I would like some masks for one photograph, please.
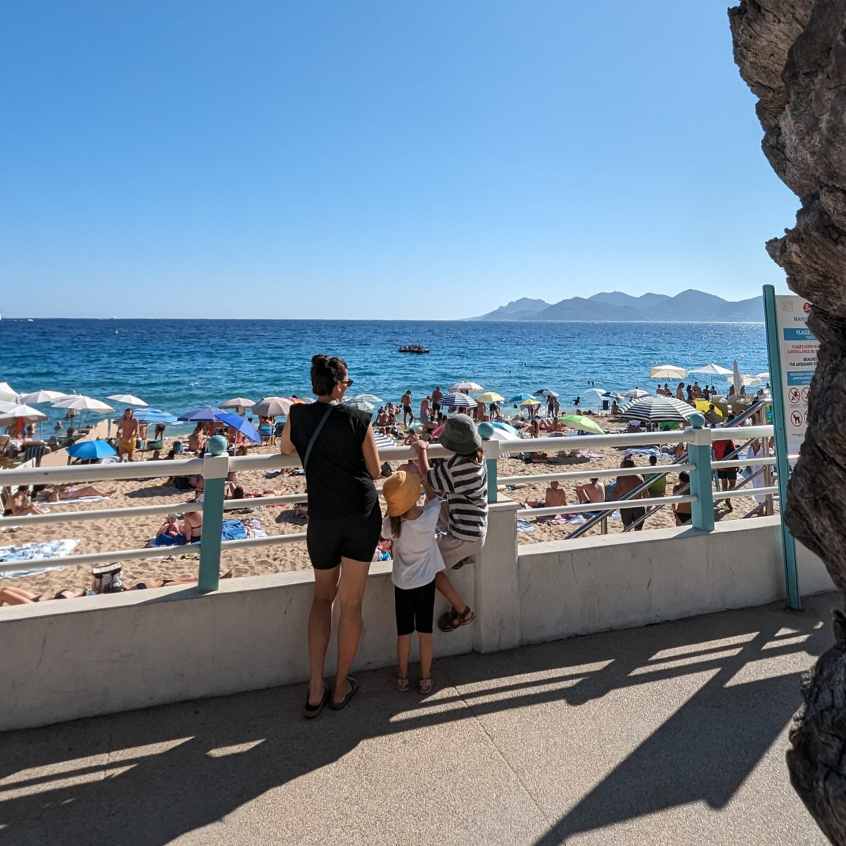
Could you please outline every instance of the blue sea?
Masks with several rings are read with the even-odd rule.
[[[563,407],[593,385],[619,391],[636,386],[655,390],[649,379],[650,366],[669,363],[689,368],[714,362],[730,368],[735,358],[745,374],[768,370],[763,323],[541,323],[235,320],[136,320],[0,319],[0,378],[21,393],[41,389],[80,392],[103,400],[108,394],[133,393],[156,407],[175,413],[202,404],[214,404],[237,395],[257,400],[268,395],[309,395],[309,361],[314,353],[338,354],[347,360],[354,383],[350,393],[371,393],[396,401],[406,389],[412,389],[416,401],[439,383],[443,388],[459,380],[472,380],[507,397],[548,387],[559,393]],[[413,342],[430,347],[429,355],[399,354],[398,347]]]

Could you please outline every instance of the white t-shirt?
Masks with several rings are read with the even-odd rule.
[[[386,539],[392,539],[393,569],[392,578],[395,585],[401,589],[408,590],[427,585],[433,580],[438,572],[445,569],[444,561],[435,538],[435,530],[439,517],[441,504],[439,499],[433,499],[424,506],[423,511],[415,520],[402,520],[402,528],[399,538],[393,539],[390,518],[386,516],[383,521],[381,536]]]

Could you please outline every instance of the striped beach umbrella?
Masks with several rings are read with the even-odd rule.
[[[697,413],[695,408],[682,401],[670,397],[649,395],[635,400],[621,410],[620,416],[626,419],[637,420],[648,423],[671,422],[686,422],[692,414]]]
[[[457,411],[475,408],[477,404],[475,400],[465,394],[453,391],[443,397],[441,404],[444,409],[452,411]]]
[[[374,431],[374,435],[377,448],[380,449],[394,448],[399,445],[391,438],[383,433]]]

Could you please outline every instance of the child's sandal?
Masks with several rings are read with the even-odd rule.
[[[407,676],[398,675],[396,679],[397,690],[400,692],[405,692],[409,690],[409,680]]]
[[[418,682],[417,689],[418,693],[422,695],[427,695],[432,693],[433,689],[433,683],[431,678],[421,678]]]

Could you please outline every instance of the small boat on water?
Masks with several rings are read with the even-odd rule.
[[[430,352],[429,348],[425,347],[421,345],[405,345],[399,348],[399,353],[404,353],[425,354]]]

